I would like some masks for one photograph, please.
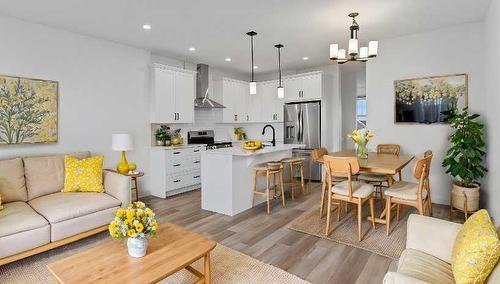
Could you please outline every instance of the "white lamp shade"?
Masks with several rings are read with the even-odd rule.
[[[277,94],[278,98],[283,99],[285,94],[284,93],[284,87],[280,86],[282,87],[278,87],[277,90]]]
[[[330,44],[330,59],[334,59],[332,60],[339,58],[337,57],[338,55],[338,44]]]
[[[373,57],[377,56],[378,50],[378,41],[371,41],[369,42],[368,51],[368,55],[369,57]]]
[[[249,91],[250,95],[255,95],[257,92],[257,87],[256,82],[249,82]]]
[[[129,134],[112,134],[112,150],[115,151],[128,151],[133,150],[133,143],[132,136]]]
[[[344,49],[339,49],[338,52],[338,57],[336,57],[340,60],[346,60],[346,50]]]
[[[349,55],[357,55],[358,53],[358,40],[356,39],[349,39],[349,44],[348,49]]]
[[[364,59],[368,58],[368,47],[361,47],[360,50],[359,57],[360,59]]]

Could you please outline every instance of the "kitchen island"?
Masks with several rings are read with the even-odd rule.
[[[245,150],[240,147],[235,147],[219,149],[202,152],[201,175],[201,203],[202,209],[211,211],[231,216],[252,208],[252,203],[254,180],[254,166],[271,161],[279,161],[284,158],[292,157],[292,149],[301,147],[304,145],[294,144],[278,144],[275,146],[267,146],[261,149],[253,151]],[[266,201],[259,196],[256,196],[255,205]],[[258,182],[260,188],[265,187],[265,178]]]

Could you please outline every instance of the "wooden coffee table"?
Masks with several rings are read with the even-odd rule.
[[[46,265],[59,283],[155,283],[183,269],[187,270],[200,279],[195,283],[211,283],[210,252],[216,247],[216,242],[209,240],[198,234],[170,223],[161,223],[156,237],[149,239],[149,244],[146,256],[139,258],[130,257],[127,251],[126,242],[113,239],[108,240],[101,244],[71,256]],[[204,257],[204,274],[192,267],[191,264]]]

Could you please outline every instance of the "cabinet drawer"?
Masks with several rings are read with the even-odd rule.
[[[167,191],[175,190],[184,187],[193,185],[198,184],[201,182],[201,178],[200,171],[193,171],[189,172],[184,173],[167,176]]]

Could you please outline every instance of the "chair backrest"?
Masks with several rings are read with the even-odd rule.
[[[400,153],[400,145],[396,144],[378,144],[377,147],[377,153],[390,154],[395,155],[399,155]]]
[[[317,161],[319,158],[323,157],[323,156],[328,154],[328,152],[326,148],[317,148],[319,149],[314,149],[311,154],[311,157],[313,161]]]
[[[431,154],[426,156],[422,158],[417,160],[414,167],[414,177],[420,180],[424,180],[428,178],[429,176],[431,163],[433,155]]]
[[[325,155],[323,157],[325,166],[330,176],[345,177],[351,178],[352,176],[357,174],[360,170],[359,162],[356,157],[336,157]]]

